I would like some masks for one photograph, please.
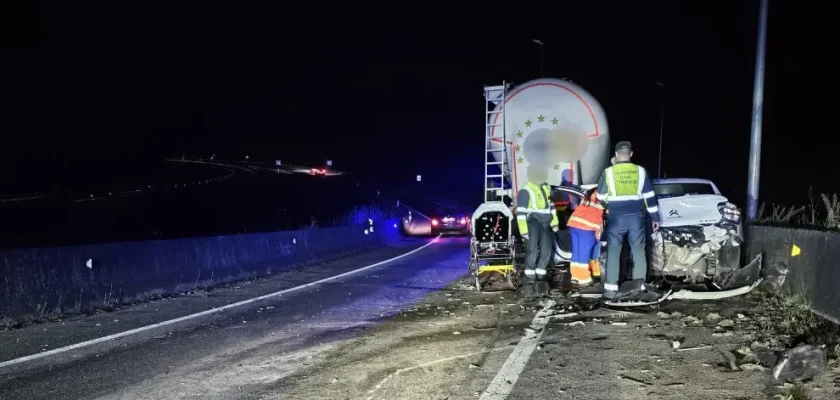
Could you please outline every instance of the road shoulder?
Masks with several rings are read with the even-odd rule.
[[[324,362],[313,366],[272,386],[262,388],[258,394],[260,398],[360,399],[420,399],[471,398],[488,384],[504,360],[520,339],[520,333],[531,321],[534,312],[511,292],[481,293],[468,284],[469,279],[462,279],[447,288],[427,296],[420,302],[367,333],[345,343],[330,354]]]
[[[524,369],[513,381],[513,390],[500,398],[529,400],[534,398],[617,399],[657,398],[668,399],[768,399],[781,392],[784,384],[773,380],[770,367],[761,365],[755,353],[769,332],[762,329],[762,309],[744,298],[713,302],[674,301],[660,309],[616,310],[601,308],[593,301],[555,297],[554,315],[540,333],[539,340]],[[416,399],[477,398],[483,395],[522,339],[533,336],[532,325],[541,305],[512,292],[480,293],[470,288],[468,279],[463,279],[446,289],[428,296],[423,301],[376,328],[334,350],[324,361],[262,390],[260,398],[365,399]],[[835,364],[807,384],[811,399],[840,399],[840,390],[834,380],[840,381],[840,371]]]

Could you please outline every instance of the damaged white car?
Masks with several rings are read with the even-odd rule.
[[[672,284],[706,284],[712,289],[725,290],[748,284],[758,277],[757,271],[741,271],[741,246],[743,242],[741,216],[741,210],[722,195],[714,183],[703,179],[682,178],[678,179],[660,179],[652,181],[659,204],[661,223],[660,231],[652,235],[649,264],[656,277]]]

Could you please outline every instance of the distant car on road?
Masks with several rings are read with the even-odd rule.
[[[431,221],[431,233],[435,236],[442,233],[451,233],[461,235],[470,235],[470,213],[455,207],[439,207],[435,214],[430,215]]]
[[[327,175],[327,171],[326,168],[312,168],[310,171],[311,175],[318,176],[325,176]]]

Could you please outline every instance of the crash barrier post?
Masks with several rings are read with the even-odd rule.
[[[840,233],[803,229],[763,226],[750,226],[748,239],[750,259],[761,253],[763,257],[765,281],[768,290],[783,294],[801,294],[808,299],[814,312],[840,325],[840,291],[837,286],[840,282]]]
[[[300,230],[167,240],[108,243],[64,247],[0,250],[0,316],[14,320],[77,312],[129,303],[157,295],[168,295],[340,258],[396,240],[400,235],[396,217],[341,227],[304,229]]]

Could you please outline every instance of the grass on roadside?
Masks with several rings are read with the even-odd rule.
[[[816,346],[825,346],[826,355],[830,359],[840,358],[840,326],[814,313],[811,309],[810,304],[806,297],[798,294],[792,295],[781,295],[764,291],[754,291],[747,296],[755,303],[765,318],[760,319],[759,326],[760,333],[759,340],[768,342],[784,348],[790,349],[802,344],[808,344]],[[797,382],[793,384],[785,384],[773,398],[780,400],[807,400],[811,398],[804,382]]]
[[[0,332],[8,330],[12,328],[16,323],[12,318],[11,319],[8,313],[0,316]]]
[[[780,342],[789,349],[801,343],[826,346],[827,355],[831,358],[840,358],[840,326],[816,314],[811,310],[810,303],[805,296],[799,294],[782,296],[761,291],[751,293],[752,300],[756,301],[761,308],[771,317],[766,324],[760,327],[766,334],[781,338]]]
[[[830,230],[840,230],[840,197],[836,194],[833,195],[821,194],[818,199],[814,196],[813,192],[809,191],[810,205],[795,207],[763,203],[758,210],[758,214],[757,221],[761,224],[780,226],[801,227]]]
[[[809,400],[810,398],[807,393],[804,386],[800,383],[793,385],[789,386],[783,389],[781,393],[775,396],[776,399],[781,400]]]

